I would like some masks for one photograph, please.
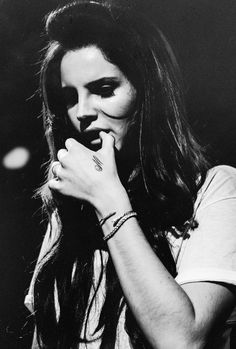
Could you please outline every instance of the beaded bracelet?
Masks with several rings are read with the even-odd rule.
[[[115,235],[115,234],[126,221],[131,218],[137,216],[137,213],[133,211],[129,211],[117,219],[115,220],[113,224],[114,228],[109,234],[103,237],[103,240],[106,241],[108,240]]]

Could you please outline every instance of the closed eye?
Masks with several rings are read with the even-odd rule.
[[[96,87],[96,88],[91,90],[91,92],[102,97],[103,98],[108,98],[115,95],[114,94],[115,87],[110,85],[102,85],[104,86]]]
[[[62,90],[62,96],[63,102],[67,109],[69,109],[71,108],[78,103],[78,97],[77,90],[75,88],[71,87],[63,87]]]
[[[119,86],[119,82],[117,79],[117,78],[110,77],[108,78],[102,78],[98,80],[90,82],[91,83],[87,84],[87,87],[92,94],[95,94],[102,97],[103,98],[108,98],[114,96],[116,88]]]

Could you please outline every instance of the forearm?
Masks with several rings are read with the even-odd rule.
[[[135,218],[131,218],[123,224],[115,235],[107,241],[108,247],[126,298],[138,322],[147,338],[154,348],[177,348],[179,342],[179,347],[184,348],[194,348],[193,330],[195,326],[195,316],[193,307],[191,301],[183,290],[175,281],[154,253],[151,247],[147,241]],[[131,206],[127,196],[123,193],[119,196],[116,195],[116,200],[109,200],[109,206],[104,205],[98,214],[100,218],[102,210],[104,215],[116,210],[118,215],[130,210]],[[113,228],[112,219],[108,219],[103,227],[105,237]]]
[[[122,287],[128,303],[145,335],[154,348],[168,349],[177,348],[186,349],[203,348],[213,330],[222,329],[227,319],[235,306],[235,294],[228,285],[218,281],[197,281],[179,286],[165,268],[152,250],[138,224],[136,218],[130,218],[120,228],[112,238],[107,241],[108,247],[112,258]],[[117,173],[114,152],[114,137],[104,132],[100,132],[102,143],[101,149],[95,153],[72,139],[68,139],[65,144],[67,150],[58,153],[57,176],[59,180],[55,178],[50,180],[48,184],[51,190],[89,203],[94,207],[99,220],[113,211],[117,213],[111,218],[117,218],[126,212],[132,209],[127,193],[121,183]],[[113,230],[112,219],[108,219],[102,227],[105,237]],[[198,220],[199,225],[206,235],[213,227],[204,224],[204,220]],[[208,214],[213,220],[216,216],[218,211],[214,204],[212,210],[208,207]],[[93,160],[95,156],[101,165],[98,172]],[[221,235],[226,227],[222,226],[217,232]],[[193,257],[194,263],[198,263],[198,258]],[[229,219],[233,214],[229,211]]]

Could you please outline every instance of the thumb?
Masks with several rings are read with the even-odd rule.
[[[103,131],[102,130],[99,134],[100,137],[102,141],[102,150],[106,150],[105,151],[110,153],[110,152],[114,153],[115,139],[110,133],[107,133]]]

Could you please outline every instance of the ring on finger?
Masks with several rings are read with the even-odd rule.
[[[58,162],[57,162],[53,164],[51,168],[51,171],[55,180],[59,180],[59,178],[57,174],[56,169],[59,165],[60,167],[60,163]]]

